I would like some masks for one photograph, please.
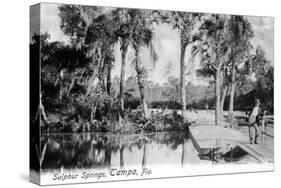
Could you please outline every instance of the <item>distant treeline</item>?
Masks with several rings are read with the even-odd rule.
[[[245,95],[241,95],[236,97],[235,101],[234,110],[241,111],[251,111],[254,105],[254,100],[255,98],[259,98],[262,102],[262,109],[267,111],[268,113],[273,114],[274,111],[273,102],[268,102],[268,100],[264,97],[264,93],[262,92],[252,91]],[[211,98],[201,100],[196,102],[188,103],[187,104],[186,108],[189,109],[198,109],[202,110],[209,109],[215,110],[215,97],[211,97]],[[152,101],[152,102],[148,104],[149,108],[168,109],[180,110],[181,109],[181,105],[179,102],[170,100],[165,100],[167,101]],[[128,100],[125,100],[125,108],[136,109],[140,108],[140,99],[136,97],[133,98]],[[229,95],[225,100],[224,110],[227,111],[229,108]]]

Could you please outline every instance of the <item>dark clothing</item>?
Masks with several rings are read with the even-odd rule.
[[[259,107],[258,110],[258,115],[256,117],[256,122],[259,126],[263,117],[263,113],[261,107]]]

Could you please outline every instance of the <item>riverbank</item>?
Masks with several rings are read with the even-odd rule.
[[[104,132],[123,134],[128,134],[158,132],[183,131],[188,132],[189,127],[194,121],[185,120],[179,111],[167,110],[163,111],[159,109],[150,109],[150,118],[145,118],[141,110],[133,110],[126,113],[122,118],[121,116],[113,117],[102,116],[99,118],[92,120],[83,119],[78,116],[78,118],[70,118],[67,116],[63,116],[60,114],[49,114],[48,118],[48,122],[41,121],[41,134],[56,133],[100,133],[98,132],[106,133]]]
[[[190,127],[198,125],[203,126],[214,126],[215,110],[188,110],[185,114],[185,121],[183,121],[180,110],[174,111],[167,108],[164,112],[160,109],[150,109],[151,118],[147,120],[143,118],[140,111],[133,111],[127,114],[119,121],[111,121],[105,117],[100,120],[96,120],[92,122],[79,119],[76,121],[68,121],[62,117],[58,118],[58,116],[54,114],[49,115],[49,124],[42,123],[41,131],[43,134],[56,133],[93,133],[100,132],[116,134],[132,134],[156,132],[183,131],[188,131]],[[266,148],[270,156],[273,156],[274,150],[274,120],[271,116],[272,120],[267,124],[265,133],[262,133],[261,129],[259,129],[259,135],[258,140],[259,146]],[[235,111],[235,119],[236,125],[232,128],[238,131],[247,137],[248,137],[248,125],[246,121],[245,113],[240,111]],[[228,112],[224,110],[222,120],[220,126],[223,127],[231,127],[230,123],[227,119]]]

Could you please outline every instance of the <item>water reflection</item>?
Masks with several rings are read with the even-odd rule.
[[[91,168],[98,168],[121,167],[133,165],[145,167],[146,165],[163,164],[176,164],[193,163],[197,156],[195,149],[193,147],[192,142],[188,139],[188,135],[182,132],[171,132],[167,133],[154,133],[130,135],[102,134],[93,134],[89,133],[83,134],[46,135],[41,138],[41,144],[42,148],[46,148],[43,158],[42,165],[42,170],[54,170],[62,168],[68,169]]]

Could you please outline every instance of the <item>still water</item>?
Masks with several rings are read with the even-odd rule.
[[[46,135],[41,138],[41,146],[43,151],[42,168],[44,170],[54,170],[62,168],[67,169],[79,169],[100,168],[123,167],[131,166],[138,167],[144,167],[147,165],[176,164],[174,165],[194,164],[198,163],[200,160],[197,152],[187,134],[180,132],[171,132],[165,133],[136,134],[128,135],[104,134],[94,134],[90,133],[84,134],[68,134]]]
[[[41,161],[42,170],[45,171],[64,169],[87,169],[110,168],[114,167],[121,168],[131,167],[140,168],[153,165],[168,165],[181,166],[208,163],[223,163],[227,162],[236,163],[247,163],[252,162],[256,163],[257,161],[247,153],[238,147],[234,148],[231,152],[222,153],[218,152],[213,156],[205,155],[199,155],[187,133],[179,132],[162,132],[160,133],[138,134],[123,135],[104,133],[62,134],[44,135],[41,139],[42,156]]]

